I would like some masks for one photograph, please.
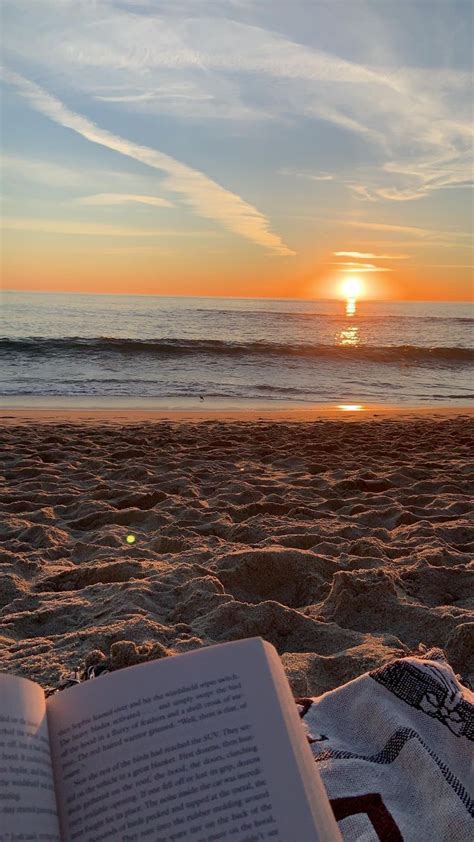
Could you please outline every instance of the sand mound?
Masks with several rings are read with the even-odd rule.
[[[318,695],[352,679],[355,671],[359,673],[377,668],[393,659],[402,657],[410,653],[408,648],[400,644],[396,644],[391,636],[380,636],[364,635],[363,642],[357,645],[329,655],[322,656],[313,652],[297,655],[293,653],[283,654],[282,660],[293,690],[296,696],[307,696]]]
[[[346,647],[357,645],[363,641],[364,636],[354,631],[350,631],[332,623],[321,622],[306,616],[300,612],[287,608],[276,602],[268,601],[253,605],[233,601],[217,608],[204,617],[200,618],[192,624],[194,630],[203,637],[204,632],[216,641],[239,639],[254,636],[260,636],[272,643],[279,652],[315,652],[322,655],[331,654]],[[400,642],[393,638],[393,644],[400,646]]]
[[[191,622],[216,607],[233,600],[231,595],[225,593],[222,583],[216,578],[211,575],[190,580],[175,588],[173,594],[176,606],[170,616],[170,620],[181,622]]]
[[[463,565],[458,568],[454,566],[434,566],[427,562],[420,561],[412,569],[408,567],[400,575],[400,580],[406,593],[426,605],[432,606],[454,604],[466,605],[466,597],[472,596],[472,606],[474,610],[474,568],[468,569]]]
[[[474,620],[474,612],[457,608],[438,607],[429,609],[419,603],[408,600],[402,590],[396,587],[396,577],[383,570],[371,571],[337,572],[334,577],[331,592],[320,608],[320,614],[324,619],[331,620],[345,627],[367,632],[381,632],[389,628],[404,644],[416,648],[421,642],[430,647],[443,647],[457,625],[468,620]]]
[[[270,599],[291,607],[305,606],[318,600],[328,591],[335,565],[325,558],[306,551],[294,549],[290,550],[266,547],[258,550],[239,552],[230,554],[216,564],[216,572],[227,591],[240,601],[255,603]]]
[[[26,591],[26,585],[25,581],[15,574],[4,573],[1,578],[0,583],[0,608],[7,606],[14,602],[17,598],[22,597]]]
[[[61,591],[80,590],[94,584],[106,584],[114,582],[125,582],[133,579],[146,577],[150,566],[137,561],[128,560],[126,561],[116,561],[108,563],[99,563],[89,568],[77,568],[61,572],[51,576],[40,579],[35,586],[35,590],[44,592],[51,591]]]
[[[474,676],[474,622],[458,624],[446,642],[446,654],[454,669],[467,676]]]

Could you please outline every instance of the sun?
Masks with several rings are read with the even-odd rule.
[[[364,291],[364,286],[362,282],[358,277],[354,276],[349,276],[342,282],[341,287],[341,292],[344,298],[349,299],[358,299],[363,295]]]

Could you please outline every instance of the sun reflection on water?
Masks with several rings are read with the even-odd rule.
[[[340,346],[350,346],[354,347],[359,345],[361,340],[360,333],[360,329],[357,324],[353,323],[347,325],[336,334],[336,343]],[[348,296],[349,290],[346,286],[345,311],[345,315],[352,320],[356,316],[357,308],[357,299],[354,295]],[[336,408],[343,412],[347,412],[356,413],[365,411],[366,407],[360,404],[347,403],[349,404],[338,404]]]
[[[353,325],[344,329],[338,334],[337,339],[339,345],[344,346],[356,346],[360,343],[359,326]]]
[[[337,333],[335,339],[338,346],[358,346],[360,343],[360,330],[358,324],[349,324]],[[345,302],[345,316],[352,319],[356,314],[357,308],[357,298],[347,298]]]
[[[347,298],[346,301],[345,311],[347,316],[354,316],[356,313],[357,307],[357,303],[356,298]]]

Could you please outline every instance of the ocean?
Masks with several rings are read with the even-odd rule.
[[[313,404],[468,405],[474,397],[472,330],[474,320],[471,304],[454,302],[292,301],[288,300],[89,295],[3,292],[0,328],[0,393],[3,405],[53,405],[150,406],[216,408],[252,405],[264,408]]]

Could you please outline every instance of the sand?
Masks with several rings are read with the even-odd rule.
[[[316,695],[420,647],[441,647],[464,680],[474,681],[474,568],[469,513],[473,471],[468,462],[474,422],[471,412],[384,413],[283,417],[238,415],[228,418],[191,414],[183,420],[158,420],[156,414],[43,413],[5,410],[0,419],[5,482],[0,491],[1,528],[0,581],[0,670],[29,677],[50,689],[77,667],[104,660],[114,668],[141,660],[174,654],[217,642],[258,635],[272,642],[280,652],[293,689],[297,695]]]

